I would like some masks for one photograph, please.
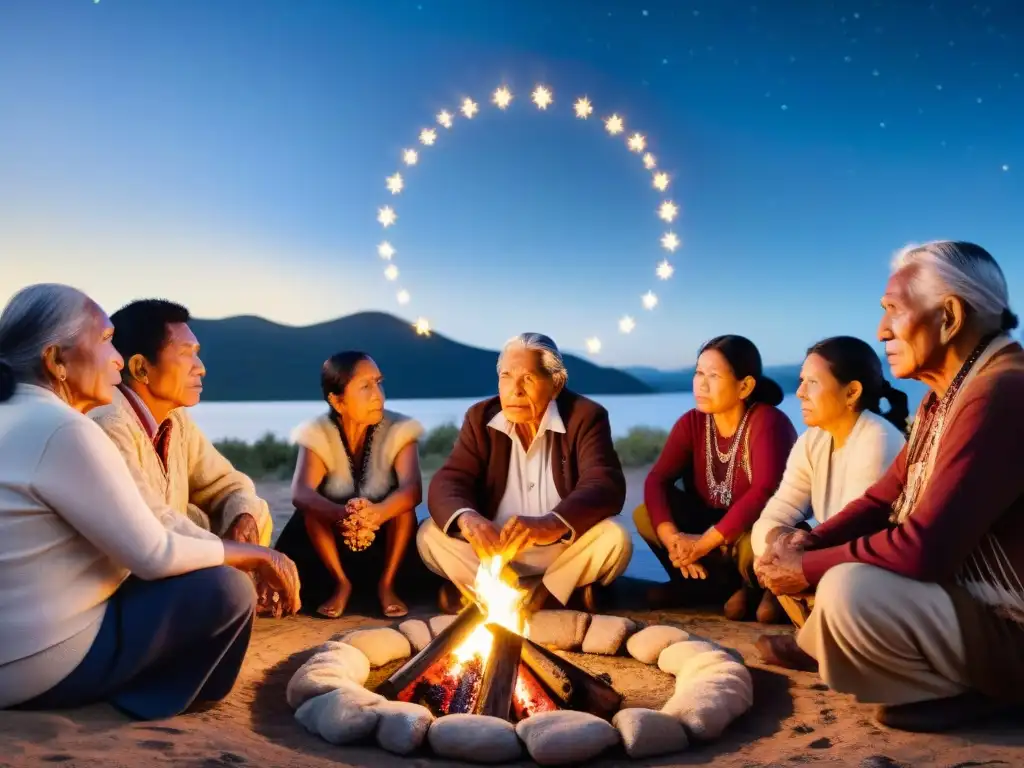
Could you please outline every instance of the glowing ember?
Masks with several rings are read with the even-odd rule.
[[[462,665],[475,658],[487,662],[493,643],[491,632],[486,628],[486,624],[495,624],[524,637],[528,636],[528,629],[523,610],[526,593],[501,579],[505,563],[500,557],[495,556],[481,562],[476,576],[473,589],[478,603],[486,617],[470,635],[453,653],[458,665]]]

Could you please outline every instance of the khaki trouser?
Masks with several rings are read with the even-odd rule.
[[[510,568],[525,579],[539,577],[549,593],[564,605],[569,599],[575,589],[594,583],[609,584],[624,573],[632,555],[632,543],[628,534],[622,526],[610,520],[603,520],[570,544],[562,543],[527,549],[509,564]],[[417,548],[424,563],[433,572],[451,581],[465,593],[473,585],[480,562],[471,545],[464,540],[446,534],[429,518],[420,525],[417,535]]]
[[[963,638],[952,601],[945,590],[937,584],[911,580],[880,568],[858,563],[847,563],[831,568],[817,586],[813,609],[798,636],[799,647],[818,661],[821,678],[835,691],[855,695],[861,702],[895,705],[958,695],[968,688]]]
[[[783,595],[777,596],[777,600],[794,625],[798,628],[802,628],[805,624],[814,607],[815,599],[813,594],[804,594],[800,595]]]

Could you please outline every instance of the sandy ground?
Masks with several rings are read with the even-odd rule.
[[[76,766],[200,766],[207,768],[238,766],[296,767],[340,766],[451,765],[422,756],[401,760],[374,748],[337,748],[307,734],[294,720],[284,698],[286,682],[316,644],[348,627],[390,625],[384,620],[353,616],[333,621],[302,618],[258,621],[239,683],[226,701],[208,710],[157,723],[132,723],[106,705],[59,713],[0,712],[0,766],[38,766],[48,764]],[[755,624],[735,624],[710,614],[623,612],[644,621],[671,622],[739,649],[749,662],[755,678],[755,707],[733,725],[721,740],[666,759],[631,762],[622,754],[610,754],[596,764],[657,766],[714,764],[726,768],[827,764],[883,768],[897,766],[1011,766],[1024,764],[1024,726],[1006,722],[954,736],[918,736],[885,730],[872,722],[871,709],[826,689],[815,675],[784,672],[758,666],[753,644],[765,628]],[[607,671],[629,706],[659,706],[671,693],[672,677],[627,658],[572,657],[576,662],[598,673]],[[260,488],[279,514],[287,516],[287,489],[282,483]],[[370,683],[391,672],[385,668]]]

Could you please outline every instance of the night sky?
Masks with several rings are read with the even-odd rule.
[[[1024,289],[1024,6],[1017,2],[823,2],[455,0],[0,0],[0,302],[26,283],[55,279],[85,288],[110,311],[137,296],[158,295],[182,301],[201,317],[254,314],[302,325],[369,308],[392,312],[464,342],[493,348],[522,329],[548,332],[567,350],[584,350],[587,337],[601,338],[600,362],[676,367],[691,363],[702,340],[728,331],[752,337],[768,363],[797,362],[810,342],[840,332],[873,340],[891,254],[907,243],[949,237],[979,241],[1003,264],[1015,300]],[[626,140],[638,131],[671,183],[663,194]],[[398,279],[389,282],[377,247],[385,239],[394,246]],[[550,88],[554,102],[542,111],[529,98],[538,84]],[[573,102],[586,95],[594,109],[586,121],[574,117]],[[625,132],[610,137],[603,121],[614,113],[624,118]],[[490,99],[503,84],[515,97],[503,112]],[[671,224],[658,219],[659,205],[667,199],[680,208]],[[376,219],[385,204],[399,215],[386,231]],[[458,111],[467,96],[480,106],[472,121]],[[400,171],[402,193],[391,195],[384,180]],[[660,245],[669,230],[682,242],[672,254]],[[675,269],[667,281],[654,272],[665,257]],[[421,129],[438,131],[433,147],[418,143]],[[451,130],[435,122],[442,109],[455,116]],[[420,153],[415,167],[401,162],[406,147]],[[641,304],[648,289],[660,300],[652,311]],[[631,334],[618,330],[623,315],[637,321]]]

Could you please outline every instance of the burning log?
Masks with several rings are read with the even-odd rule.
[[[518,677],[513,703],[513,712],[516,722],[523,720],[538,713],[559,710],[558,705],[547,691],[542,683],[532,674],[527,666],[520,661]]]
[[[436,638],[377,687],[376,692],[389,700],[398,700],[400,694],[417,681],[440,659],[450,655],[477,627],[484,619],[484,615],[476,604],[471,604],[465,608],[451,624],[438,634]]]
[[[474,713],[508,719],[511,712],[513,697],[518,676],[523,638],[499,625],[492,624],[487,626],[493,637],[493,642],[479,690]]]
[[[520,656],[527,667],[548,690],[559,707],[587,712],[608,720],[621,708],[622,696],[610,684],[546,649],[525,639]]]

